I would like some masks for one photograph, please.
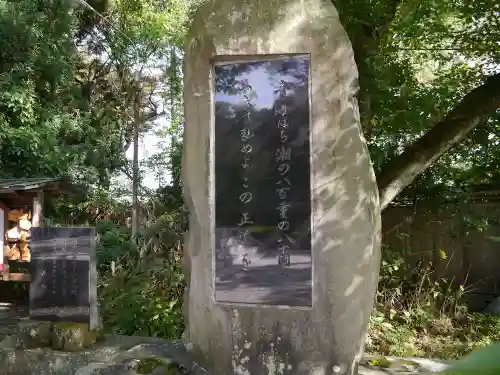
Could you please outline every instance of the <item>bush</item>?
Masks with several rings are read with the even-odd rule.
[[[444,278],[436,279],[433,274],[433,268],[431,263],[420,262],[412,268],[396,253],[386,251],[383,255],[376,305],[370,321],[365,350],[377,354],[401,356],[415,356],[446,359],[460,357],[476,348],[485,346],[494,341],[500,340],[500,318],[488,315],[468,313],[463,300],[465,293],[463,286],[454,286]]]
[[[132,245],[127,229],[106,221],[99,222],[97,226],[100,236],[98,251],[100,276],[99,289],[100,308],[105,328],[116,333],[130,335],[143,335],[170,338],[179,338],[183,331],[182,301],[184,293],[184,277],[181,266],[182,248],[180,237],[186,219],[182,212],[172,212],[150,220],[137,239],[138,246]],[[445,279],[435,279],[431,263],[420,262],[411,266],[397,253],[384,250],[376,305],[370,321],[366,347],[368,352],[386,355],[444,358],[455,358],[500,339],[500,318],[481,314],[470,314],[463,303],[464,287],[455,287]],[[116,259],[118,265],[115,276],[110,273],[109,262]]]
[[[184,276],[178,264],[173,264],[167,260],[152,257],[133,264],[128,264],[120,267],[114,276],[109,273],[100,281],[99,288],[100,308],[104,324],[118,334],[152,336],[170,338],[179,338],[183,331],[182,300],[184,289]]]
[[[126,227],[124,228],[111,221],[105,220],[101,220],[96,223],[96,229],[99,236],[99,240],[96,247],[97,265],[99,274],[104,274],[108,271],[112,261],[116,261],[135,249],[130,240],[130,234]]]
[[[132,244],[127,228],[121,228],[109,222],[99,223],[100,242],[98,246],[99,281],[98,290],[100,310],[105,329],[118,334],[179,338],[183,331],[182,299],[184,292],[184,275],[181,268],[182,250],[180,235],[172,221],[181,220],[183,216],[172,214],[162,215],[143,229],[136,240],[138,245]],[[117,263],[116,272],[112,274],[109,265],[113,259]]]

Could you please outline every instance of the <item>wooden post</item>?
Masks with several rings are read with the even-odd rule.
[[[4,247],[6,244],[5,239],[6,241],[6,233],[8,229],[8,215],[9,209],[4,203],[0,202],[0,262],[2,269],[0,273],[2,281],[8,279],[8,264],[4,264]]]
[[[4,207],[0,205],[0,263],[2,271],[2,275],[3,274],[4,262],[4,250],[5,228],[5,214]]]
[[[44,193],[43,191],[39,191],[35,197],[33,199],[33,204],[32,225],[34,227],[39,227],[43,226],[43,211],[44,197]]]

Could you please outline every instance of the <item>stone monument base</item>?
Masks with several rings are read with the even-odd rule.
[[[205,373],[202,369],[197,367],[190,359],[182,344],[154,338],[135,337],[116,335],[103,335],[101,330],[89,330],[85,324],[23,321],[4,329],[0,337],[0,367],[3,373],[11,375],[128,375],[151,374],[164,375],[191,374],[200,375]]]
[[[85,330],[85,327],[64,323],[54,323],[25,321],[7,326],[0,326],[0,372],[12,375],[179,375],[214,375],[197,366],[181,342],[148,337],[137,337],[117,335],[104,335],[100,332]],[[359,375],[381,375],[392,373],[403,375],[439,371],[447,368],[447,363],[420,359],[407,359],[366,355],[362,361],[359,370]],[[62,341],[64,350],[54,350],[54,346],[60,349]]]
[[[11,332],[0,344],[5,345],[1,347],[9,347],[19,349],[50,348],[56,350],[62,350],[68,352],[72,352],[79,351],[92,346],[103,338],[102,330],[98,329],[90,330],[87,324],[77,323],[69,323],[65,322],[57,323],[45,321],[33,321],[25,320],[19,322],[17,326]]]

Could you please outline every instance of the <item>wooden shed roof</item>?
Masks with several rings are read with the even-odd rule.
[[[4,179],[0,179],[0,194],[7,194],[11,193],[24,191],[26,192],[34,190],[54,191],[57,190],[66,190],[72,186],[67,180],[60,178],[42,178],[26,178]]]

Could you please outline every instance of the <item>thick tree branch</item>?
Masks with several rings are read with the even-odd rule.
[[[500,108],[500,72],[487,78],[483,84],[470,92],[447,114],[445,118],[434,126],[415,142],[407,147],[404,152],[391,160],[385,165],[377,178],[379,189],[381,209],[383,209],[406,187],[420,174],[424,171],[442,155],[460,141],[465,138],[470,131],[484,122],[486,118]]]

